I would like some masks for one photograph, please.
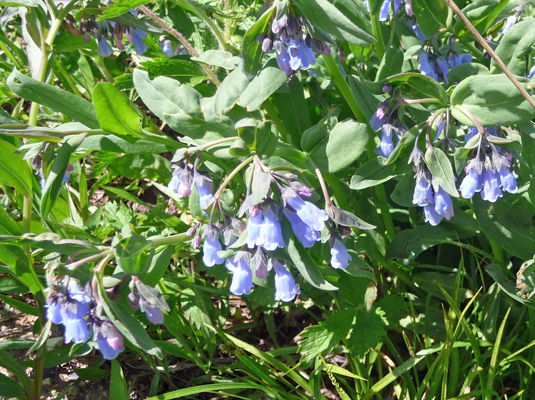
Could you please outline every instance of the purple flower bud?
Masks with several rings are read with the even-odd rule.
[[[275,290],[276,288],[275,300],[279,301],[288,302],[292,301],[300,292],[291,273],[287,269],[287,268],[277,260],[273,260],[273,267],[275,271]]]
[[[273,21],[271,30],[274,34],[278,34],[283,27],[284,29],[287,25],[288,20],[288,16],[285,14],[279,19],[277,19]]]
[[[336,269],[343,269],[347,268],[348,263],[353,259],[349,254],[341,238],[337,233],[333,233],[331,239],[331,266]]]
[[[152,304],[147,300],[141,296],[139,303],[141,311],[145,313],[149,321],[154,324],[163,324],[164,320],[164,315],[162,310],[158,307]]]
[[[508,17],[501,31],[499,31],[499,33],[504,34],[514,25],[516,24],[517,20],[516,14]]]
[[[287,209],[284,209],[283,212],[286,217],[290,222],[294,233],[296,237],[301,243],[305,248],[309,248],[313,246],[316,242],[321,240],[321,232],[313,229],[308,225],[301,220],[296,213],[291,211]]]
[[[481,192],[481,196],[483,200],[488,201],[494,203],[498,198],[503,196],[502,192],[500,188],[500,177],[498,173],[494,171],[490,168],[487,168],[486,172],[483,178],[483,188]]]
[[[274,251],[277,247],[281,248],[284,247],[280,224],[274,212],[268,207],[263,214],[263,222],[260,228],[259,236],[256,241],[257,246],[261,246],[268,251]]]
[[[387,21],[389,18],[389,7],[392,0],[384,0],[384,2],[382,4],[379,15],[379,21]]]
[[[446,121],[442,119],[437,124],[438,131],[436,136],[434,140],[434,142],[436,142],[440,136],[445,127]]]
[[[98,47],[98,55],[104,57],[108,57],[112,55],[113,54],[113,50],[109,43],[106,41],[104,37],[99,38],[101,39],[97,39]]]
[[[241,257],[237,262],[234,263],[235,267],[230,288],[230,292],[237,296],[242,295],[249,295],[253,287],[252,278],[253,280],[253,275],[250,267],[247,263],[245,257]]]
[[[449,220],[454,215],[454,211],[452,202],[451,198],[448,193],[446,193],[440,186],[438,192],[436,192],[434,197],[435,207],[435,211],[443,217]]]
[[[129,293],[128,297],[129,303],[132,310],[137,310],[139,307],[139,296],[133,290]]]
[[[500,180],[504,190],[510,193],[516,193],[518,189],[517,186],[516,180],[515,178],[509,169],[504,165],[502,165],[500,170],[499,172]]]
[[[115,359],[124,349],[124,340],[122,336],[111,322],[105,321],[98,329],[96,341],[104,359],[109,360]]]
[[[476,168],[471,168],[461,183],[460,188],[461,194],[463,198],[468,199],[472,198],[476,192],[481,191],[483,184],[483,180],[482,175],[478,173]]]
[[[378,131],[386,121],[388,116],[389,107],[389,103],[390,99],[388,99],[381,103],[380,103],[370,122],[371,127],[374,131]]]
[[[207,267],[211,267],[215,265],[215,264],[220,265],[225,261],[218,256],[218,251],[222,251],[222,247],[220,242],[216,235],[213,241],[211,235],[207,234],[205,238],[203,249],[203,262]]]
[[[268,270],[263,250],[259,247],[258,247],[253,259],[255,274],[259,279],[263,279],[267,278],[268,272]]]
[[[273,48],[273,42],[271,38],[270,37],[266,37],[262,42],[262,51],[265,53],[270,53]]]
[[[405,0],[405,10],[408,17],[410,17],[414,16],[414,13],[412,9],[412,0]]]
[[[413,199],[412,203],[419,206],[423,207],[430,204],[433,204],[433,197],[432,188],[429,182],[422,176],[416,183]]]
[[[329,218],[325,211],[320,209],[312,203],[305,201],[293,191],[287,190],[285,193],[286,202],[297,214],[300,219],[313,230],[320,231],[324,228],[325,223]]]

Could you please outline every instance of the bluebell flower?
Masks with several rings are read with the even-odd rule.
[[[242,295],[249,295],[253,287],[253,282],[252,284],[253,276],[252,271],[245,258],[246,257],[242,257],[233,264],[230,262],[226,268],[234,266],[233,275],[231,284],[230,288],[230,292],[237,296]]]
[[[313,230],[320,231],[324,228],[325,222],[329,218],[325,211],[320,209],[312,203],[305,201],[293,191],[287,190],[285,194],[287,204],[295,211],[300,219]]]
[[[379,148],[375,149],[375,153],[385,158],[389,158],[392,153],[394,149],[393,137],[391,128],[385,124],[382,128],[381,142]]]
[[[410,28],[417,38],[422,45],[427,39],[427,36],[423,33],[417,22],[409,20],[406,25]]]
[[[256,246],[259,239],[260,235],[261,228],[263,224],[263,218],[262,211],[258,210],[253,211],[255,212],[249,212],[249,217],[247,223],[247,239],[246,243],[248,248],[252,249]]]
[[[47,310],[47,318],[56,324],[63,324],[65,328],[65,343],[69,343],[72,341],[75,343],[82,343],[88,340],[89,334],[86,318],[89,314],[91,299],[79,286],[77,282],[69,278],[67,288],[52,292],[48,299]]]
[[[215,265],[221,265],[225,261],[218,256],[218,251],[222,251],[222,247],[216,235],[213,241],[211,235],[207,233],[203,247],[203,261],[206,266],[211,267]]]
[[[272,43],[275,50],[277,62],[280,69],[288,75],[292,74],[293,71],[290,65],[290,56],[284,43],[280,40],[276,40]]]
[[[478,129],[475,127],[469,127],[467,130],[467,134],[466,132],[464,139],[466,144],[467,142],[477,134],[478,134]]]
[[[504,190],[510,193],[516,193],[518,189],[517,186],[516,180],[514,176],[509,169],[504,165],[502,165],[499,172],[500,180]]]
[[[301,243],[305,248],[309,248],[313,246],[316,242],[321,240],[321,232],[313,229],[302,221],[295,212],[293,212],[287,209],[284,209],[283,212],[286,217],[290,222],[294,233],[296,237]]]
[[[154,324],[163,324],[164,320],[164,313],[160,308],[153,304],[143,297],[141,297],[139,301],[139,307],[142,312],[144,312],[150,322]]]
[[[377,131],[386,123],[389,116],[389,105],[390,99],[387,99],[379,104],[379,105],[371,120],[370,121],[370,125],[374,131]]]
[[[133,44],[136,52],[138,55],[142,55],[148,50],[148,46],[144,42],[142,39],[147,37],[147,32],[140,29],[131,28],[126,31],[126,36],[129,42]]]
[[[173,57],[175,54],[175,53],[172,47],[172,42],[169,40],[165,40],[163,44],[161,46],[162,51],[169,57]]]
[[[174,166],[174,170],[171,181],[169,183],[167,187],[179,196],[183,198],[188,197],[191,195],[192,184],[193,182],[191,170],[187,168],[183,168],[179,166]]]
[[[275,300],[279,301],[288,302],[292,301],[300,292],[291,273],[287,269],[283,264],[276,260],[273,260],[273,267],[275,271],[275,287],[276,291],[275,296]]]
[[[423,176],[417,180],[413,197],[412,203],[421,207],[428,205],[433,203],[433,194],[431,185]]]
[[[513,26],[515,25],[517,21],[517,16],[515,15],[513,15],[508,17],[502,29],[502,30],[499,31],[499,33],[504,34]]]
[[[447,79],[447,74],[449,71],[450,67],[444,56],[438,56],[436,61],[439,69],[441,72],[444,80],[448,85],[449,83]]]
[[[481,196],[483,200],[491,202],[496,202],[498,198],[503,196],[502,192],[500,188],[500,176],[497,172],[492,170],[492,169],[488,167],[483,178],[483,187],[481,192]]]
[[[446,120],[442,119],[437,123],[437,134],[434,140],[435,143],[439,138],[442,132],[443,131],[446,124]]]
[[[390,4],[392,0],[384,0],[381,6],[380,12],[379,15],[379,21],[387,21],[389,18],[389,10]]]
[[[213,198],[214,197],[208,185],[207,185],[205,181],[202,185],[196,182],[196,188],[199,195],[200,201],[200,206],[203,210],[207,207],[209,203]]]
[[[478,173],[477,168],[472,168],[468,170],[468,171],[460,186],[461,194],[463,198],[468,199],[472,198],[476,192],[482,191],[483,182],[483,178],[482,174]]]
[[[434,204],[428,204],[423,207],[424,211],[425,221],[429,223],[433,226],[435,226],[439,224],[443,218],[442,214],[437,213],[435,209]]]
[[[119,354],[124,351],[124,340],[121,334],[117,330],[113,324],[105,320],[97,330],[96,339],[99,349],[102,353],[104,359],[109,360],[115,359]]]
[[[398,12],[401,7],[401,0],[394,0],[394,13],[396,16]]]
[[[338,234],[334,233],[334,237],[331,238],[331,266],[336,269],[343,269],[347,268],[348,264],[352,259],[347,250],[341,238]]]
[[[435,211],[443,217],[449,220],[453,217],[454,213],[453,203],[449,194],[444,191],[440,186],[438,190],[434,195]]]
[[[108,43],[104,37],[100,37],[97,41],[98,45],[98,55],[104,57],[108,57],[112,55],[114,51],[113,50],[109,43]]]
[[[296,71],[301,68],[303,69],[315,64],[315,60],[316,61],[314,52],[309,48],[303,40],[299,39],[290,39],[288,46],[288,51],[290,58],[290,66],[292,70]]]
[[[472,62],[473,57],[471,53],[466,53],[454,55],[452,54],[453,57],[450,57],[449,63],[451,68],[452,68],[459,65],[470,63]]]
[[[263,222],[261,226],[258,238],[256,242],[257,245],[262,247],[268,251],[274,251],[277,247],[281,248],[284,247],[280,224],[275,213],[268,207],[263,213]]]
[[[438,75],[436,72],[436,66],[434,62],[429,60],[429,55],[426,51],[422,50],[419,55],[420,65],[420,73],[425,76],[427,76],[437,81],[438,83]]]

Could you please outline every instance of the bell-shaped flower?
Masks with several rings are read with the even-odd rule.
[[[214,197],[212,193],[210,188],[206,182],[203,182],[203,184],[196,183],[196,188],[199,195],[200,202],[200,206],[203,210],[207,207],[209,203],[213,198]]]
[[[389,112],[389,103],[390,99],[388,99],[381,103],[380,103],[370,122],[370,125],[374,131],[378,131],[383,125],[387,120]]]
[[[440,222],[444,217],[440,214],[436,212],[434,204],[428,204],[423,207],[424,210],[425,222],[427,222],[434,226],[438,225]]]
[[[215,265],[222,265],[225,261],[218,256],[218,252],[222,251],[222,247],[216,233],[212,241],[211,235],[207,233],[203,247],[203,262],[207,267],[211,267]]]
[[[481,196],[483,200],[491,202],[496,202],[498,198],[503,196],[502,192],[500,188],[500,176],[497,171],[493,171],[491,168],[487,168],[486,172],[483,178],[483,188],[481,192]]]
[[[437,81],[438,81],[438,75],[436,72],[436,66],[434,62],[429,60],[429,55],[426,51],[422,50],[419,55],[420,65],[420,73],[425,76],[427,76]]]
[[[381,142],[379,148],[375,149],[375,153],[385,158],[389,158],[392,153],[394,149],[393,136],[393,132],[390,124],[385,124],[382,128]]]
[[[431,185],[423,176],[417,180],[413,197],[412,203],[419,206],[423,207],[429,204],[433,204],[433,194]]]
[[[263,222],[261,226],[258,238],[256,242],[257,245],[262,247],[266,250],[271,251],[275,250],[277,247],[282,248],[284,244],[280,224],[275,213],[268,207],[263,213]]]
[[[407,27],[409,27],[415,35],[421,44],[422,44],[427,40],[427,36],[424,34],[416,21],[408,20],[407,24],[406,22]]]
[[[379,14],[379,21],[387,21],[389,18],[389,8],[392,0],[384,0],[381,7]]]
[[[303,40],[299,39],[290,39],[288,46],[288,51],[290,58],[290,67],[295,71],[306,68],[311,65],[315,64],[315,55],[313,51],[309,48]]]
[[[504,165],[502,165],[499,172],[500,180],[501,183],[503,187],[503,190],[506,191],[510,193],[516,193],[518,189],[517,186],[516,180],[514,176],[509,169]]]
[[[112,323],[107,321],[104,321],[97,331],[96,341],[98,345],[99,349],[102,353],[104,359],[109,360],[115,359],[124,349],[124,340],[122,335],[120,334]]]
[[[112,55],[114,51],[113,50],[113,49],[103,36],[99,38],[101,39],[96,39],[98,44],[98,55],[104,57],[108,57]]]
[[[469,169],[467,174],[460,185],[460,189],[462,197],[466,199],[469,199],[473,197],[475,193],[481,190],[483,185],[483,178],[482,174],[479,174],[476,168]]]
[[[247,222],[247,242],[246,240],[247,247],[251,249],[255,247],[260,239],[260,234],[261,228],[263,224],[263,218],[262,211],[256,209],[255,212],[249,212],[249,218]]]
[[[134,45],[135,50],[138,55],[142,55],[148,50],[148,46],[147,46],[142,39],[147,37],[147,33],[145,31],[138,29],[130,28],[125,35],[130,43]]]
[[[151,303],[142,296],[139,301],[139,306],[141,311],[145,313],[149,321],[154,324],[163,324],[164,320],[164,315],[162,310],[157,306]]]
[[[305,201],[293,191],[286,191],[287,194],[286,199],[287,204],[294,210],[302,221],[311,228],[316,231],[320,231],[325,227],[325,222],[329,218],[325,211],[320,209],[312,203]]]
[[[513,15],[508,17],[502,29],[502,30],[499,31],[499,33],[504,34],[513,26],[515,25],[517,21],[517,16],[515,15]]]
[[[280,69],[288,75],[292,74],[293,71],[290,65],[290,56],[284,43],[280,40],[275,40],[273,43],[273,47],[275,50],[277,62]]]
[[[165,40],[162,46],[161,47],[162,51],[169,57],[173,57],[175,54],[175,53],[172,47],[172,42],[169,40]]]
[[[272,260],[272,264],[275,271],[275,287],[276,291],[275,296],[275,300],[286,302],[290,302],[294,299],[296,295],[301,294],[292,275],[283,264],[276,260]]]
[[[454,210],[452,201],[450,195],[444,191],[440,186],[437,192],[436,192],[434,197],[435,209],[436,212],[448,220],[454,215]]]
[[[247,262],[245,257],[242,257],[235,263],[235,267],[230,288],[230,292],[236,295],[249,295],[253,287],[253,282],[252,284],[253,276],[252,271],[250,267]]]
[[[296,213],[291,211],[287,209],[284,209],[283,212],[286,217],[290,222],[294,233],[296,237],[301,243],[305,248],[309,248],[313,246],[316,242],[321,240],[321,232],[313,229],[308,225],[302,221]]]
[[[443,76],[443,78],[447,85],[448,84],[449,84],[447,77],[447,73],[449,72],[450,67],[444,56],[438,56],[437,59],[437,63],[438,67],[441,72]]]
[[[333,232],[331,239],[331,266],[336,269],[343,269],[347,268],[348,264],[352,259],[347,250],[345,246],[341,237],[337,234]]]

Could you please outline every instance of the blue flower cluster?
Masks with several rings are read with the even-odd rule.
[[[173,166],[174,169],[171,181],[169,182],[168,187],[170,189],[180,197],[189,197],[191,193],[193,184],[194,184],[199,195],[201,209],[205,209],[209,203],[213,198],[212,189],[213,191],[213,183],[208,175],[200,171],[195,167],[190,166],[187,160]]]
[[[507,192],[512,193],[516,193],[518,189],[516,179],[510,170],[512,156],[509,150],[496,146],[487,140],[480,140],[476,155],[466,165],[466,175],[460,186],[461,193],[464,198],[469,199],[473,197],[476,192],[481,192],[481,198],[486,201],[492,202],[496,202],[498,198],[503,196],[502,189]],[[469,128],[465,140],[467,141],[476,135],[479,135],[477,128]],[[488,135],[497,136],[497,129],[492,127],[486,129]]]
[[[289,75],[300,69],[304,69],[315,64],[315,53],[330,54],[331,50],[327,44],[313,37],[310,33],[305,36],[303,30],[305,24],[303,18],[299,15],[291,8],[288,12],[284,14],[278,19],[274,19],[268,32],[258,36],[257,40],[262,46],[262,52],[268,53],[275,49],[277,62],[280,69]]]
[[[399,121],[398,110],[399,106],[397,103],[394,107],[390,107],[390,103],[393,102],[393,98],[389,98],[381,103],[374,114],[370,123],[371,127],[376,131],[381,130],[381,139],[380,146],[374,151],[381,157],[389,158],[400,139],[404,136],[408,129]]]
[[[101,304],[91,297],[86,290],[82,289],[75,279],[68,277],[49,291],[46,307],[48,320],[55,324],[62,324],[65,328],[64,333],[65,343],[79,344],[88,341],[90,334],[88,323],[91,327],[91,336],[105,359],[115,359],[124,349],[124,339],[115,326],[101,315]],[[169,308],[161,296],[152,296],[147,300],[142,294],[135,299],[136,305],[132,307],[137,309],[137,303],[151,322],[158,324],[163,323],[163,314],[162,309],[169,312]],[[143,284],[134,276],[131,281],[139,281],[135,285],[146,293],[159,293]],[[128,297],[132,303],[132,292]]]
[[[457,54],[451,45],[449,50],[446,56],[442,55],[438,52],[421,50],[419,54],[420,68],[420,73],[425,76],[427,76],[439,82],[445,82],[449,84],[447,74],[451,68],[463,64],[470,63],[472,60],[472,53]]]
[[[246,225],[237,219],[223,216],[223,221],[212,224],[213,211],[208,226],[204,229],[203,262],[208,267],[224,264],[233,275],[229,291],[236,295],[249,295],[253,287],[253,271],[258,279],[266,279],[270,270],[275,269],[275,278],[276,300],[290,301],[300,292],[293,277],[283,262],[270,253],[285,246],[285,237],[291,233],[282,231],[281,218],[286,218],[297,240],[306,248],[310,248],[321,239],[321,233],[329,219],[327,213],[305,199],[312,196],[310,188],[294,180],[296,176],[292,174],[281,175],[269,171],[269,173],[263,172],[267,185],[274,181],[280,192],[281,205],[277,204],[269,195],[258,204],[248,205],[246,200],[239,215],[247,213],[248,217]],[[331,247],[331,264],[333,268],[344,269],[352,259],[347,250],[340,235],[333,230],[329,235]],[[191,229],[191,236],[201,231],[197,226]],[[220,236],[228,251],[223,252]],[[215,202],[213,206],[224,212]],[[241,246],[236,247],[238,240]]]
[[[429,222],[433,226],[437,226],[444,217],[449,221],[454,214],[453,204],[450,195],[443,190],[437,183],[436,185],[437,189],[436,191],[431,183],[432,179],[431,175],[425,167],[416,175],[416,184],[412,203],[424,208],[425,222]]]

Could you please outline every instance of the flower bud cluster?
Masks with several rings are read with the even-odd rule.
[[[257,40],[262,46],[262,51],[268,53],[274,50],[279,68],[289,75],[300,69],[304,69],[315,64],[315,53],[319,53],[329,55],[331,51],[330,47],[325,43],[313,37],[308,29],[308,34],[304,34],[305,25],[305,21],[301,16],[297,14],[294,8],[290,7],[288,11],[279,18],[273,20],[269,31],[258,36]]]
[[[189,197],[191,193],[193,184],[195,186],[200,198],[200,205],[201,209],[206,208],[208,204],[213,198],[213,183],[209,176],[205,173],[200,171],[195,167],[192,167],[186,160],[173,166],[174,169],[171,180],[168,184],[168,188],[170,189],[180,197]]]
[[[439,82],[445,82],[449,84],[447,76],[450,69],[456,66],[472,62],[472,54],[470,53],[457,54],[457,53],[453,46],[450,46],[446,55],[443,55],[431,48],[426,51],[422,49],[419,54],[420,68],[420,72],[422,75],[427,76]]]
[[[437,226],[444,217],[449,221],[454,214],[453,204],[450,195],[443,190],[438,184],[432,185],[432,177],[428,170],[424,167],[416,176],[416,184],[413,196],[413,204],[423,207],[425,218],[425,222],[429,222],[433,226]],[[438,189],[435,190],[434,186]]]
[[[390,103],[392,102],[392,98],[388,98],[385,102],[380,103],[370,122],[371,127],[376,131],[381,130],[381,139],[380,146],[374,150],[381,157],[389,158],[390,156],[401,139],[407,131],[407,128],[400,122],[398,114],[398,109],[399,105],[395,105],[394,107],[390,107]]]
[[[518,189],[516,179],[510,170],[512,155],[508,149],[499,147],[486,140],[480,140],[476,154],[467,164],[465,169],[466,175],[460,186],[461,195],[467,199],[472,198],[476,192],[481,192],[481,198],[486,201],[492,202],[496,202],[498,198],[503,196],[502,189],[507,192],[512,193],[516,193]],[[477,128],[469,128],[465,138],[467,141],[476,135],[479,135]],[[497,136],[497,128],[487,128],[487,135]]]

